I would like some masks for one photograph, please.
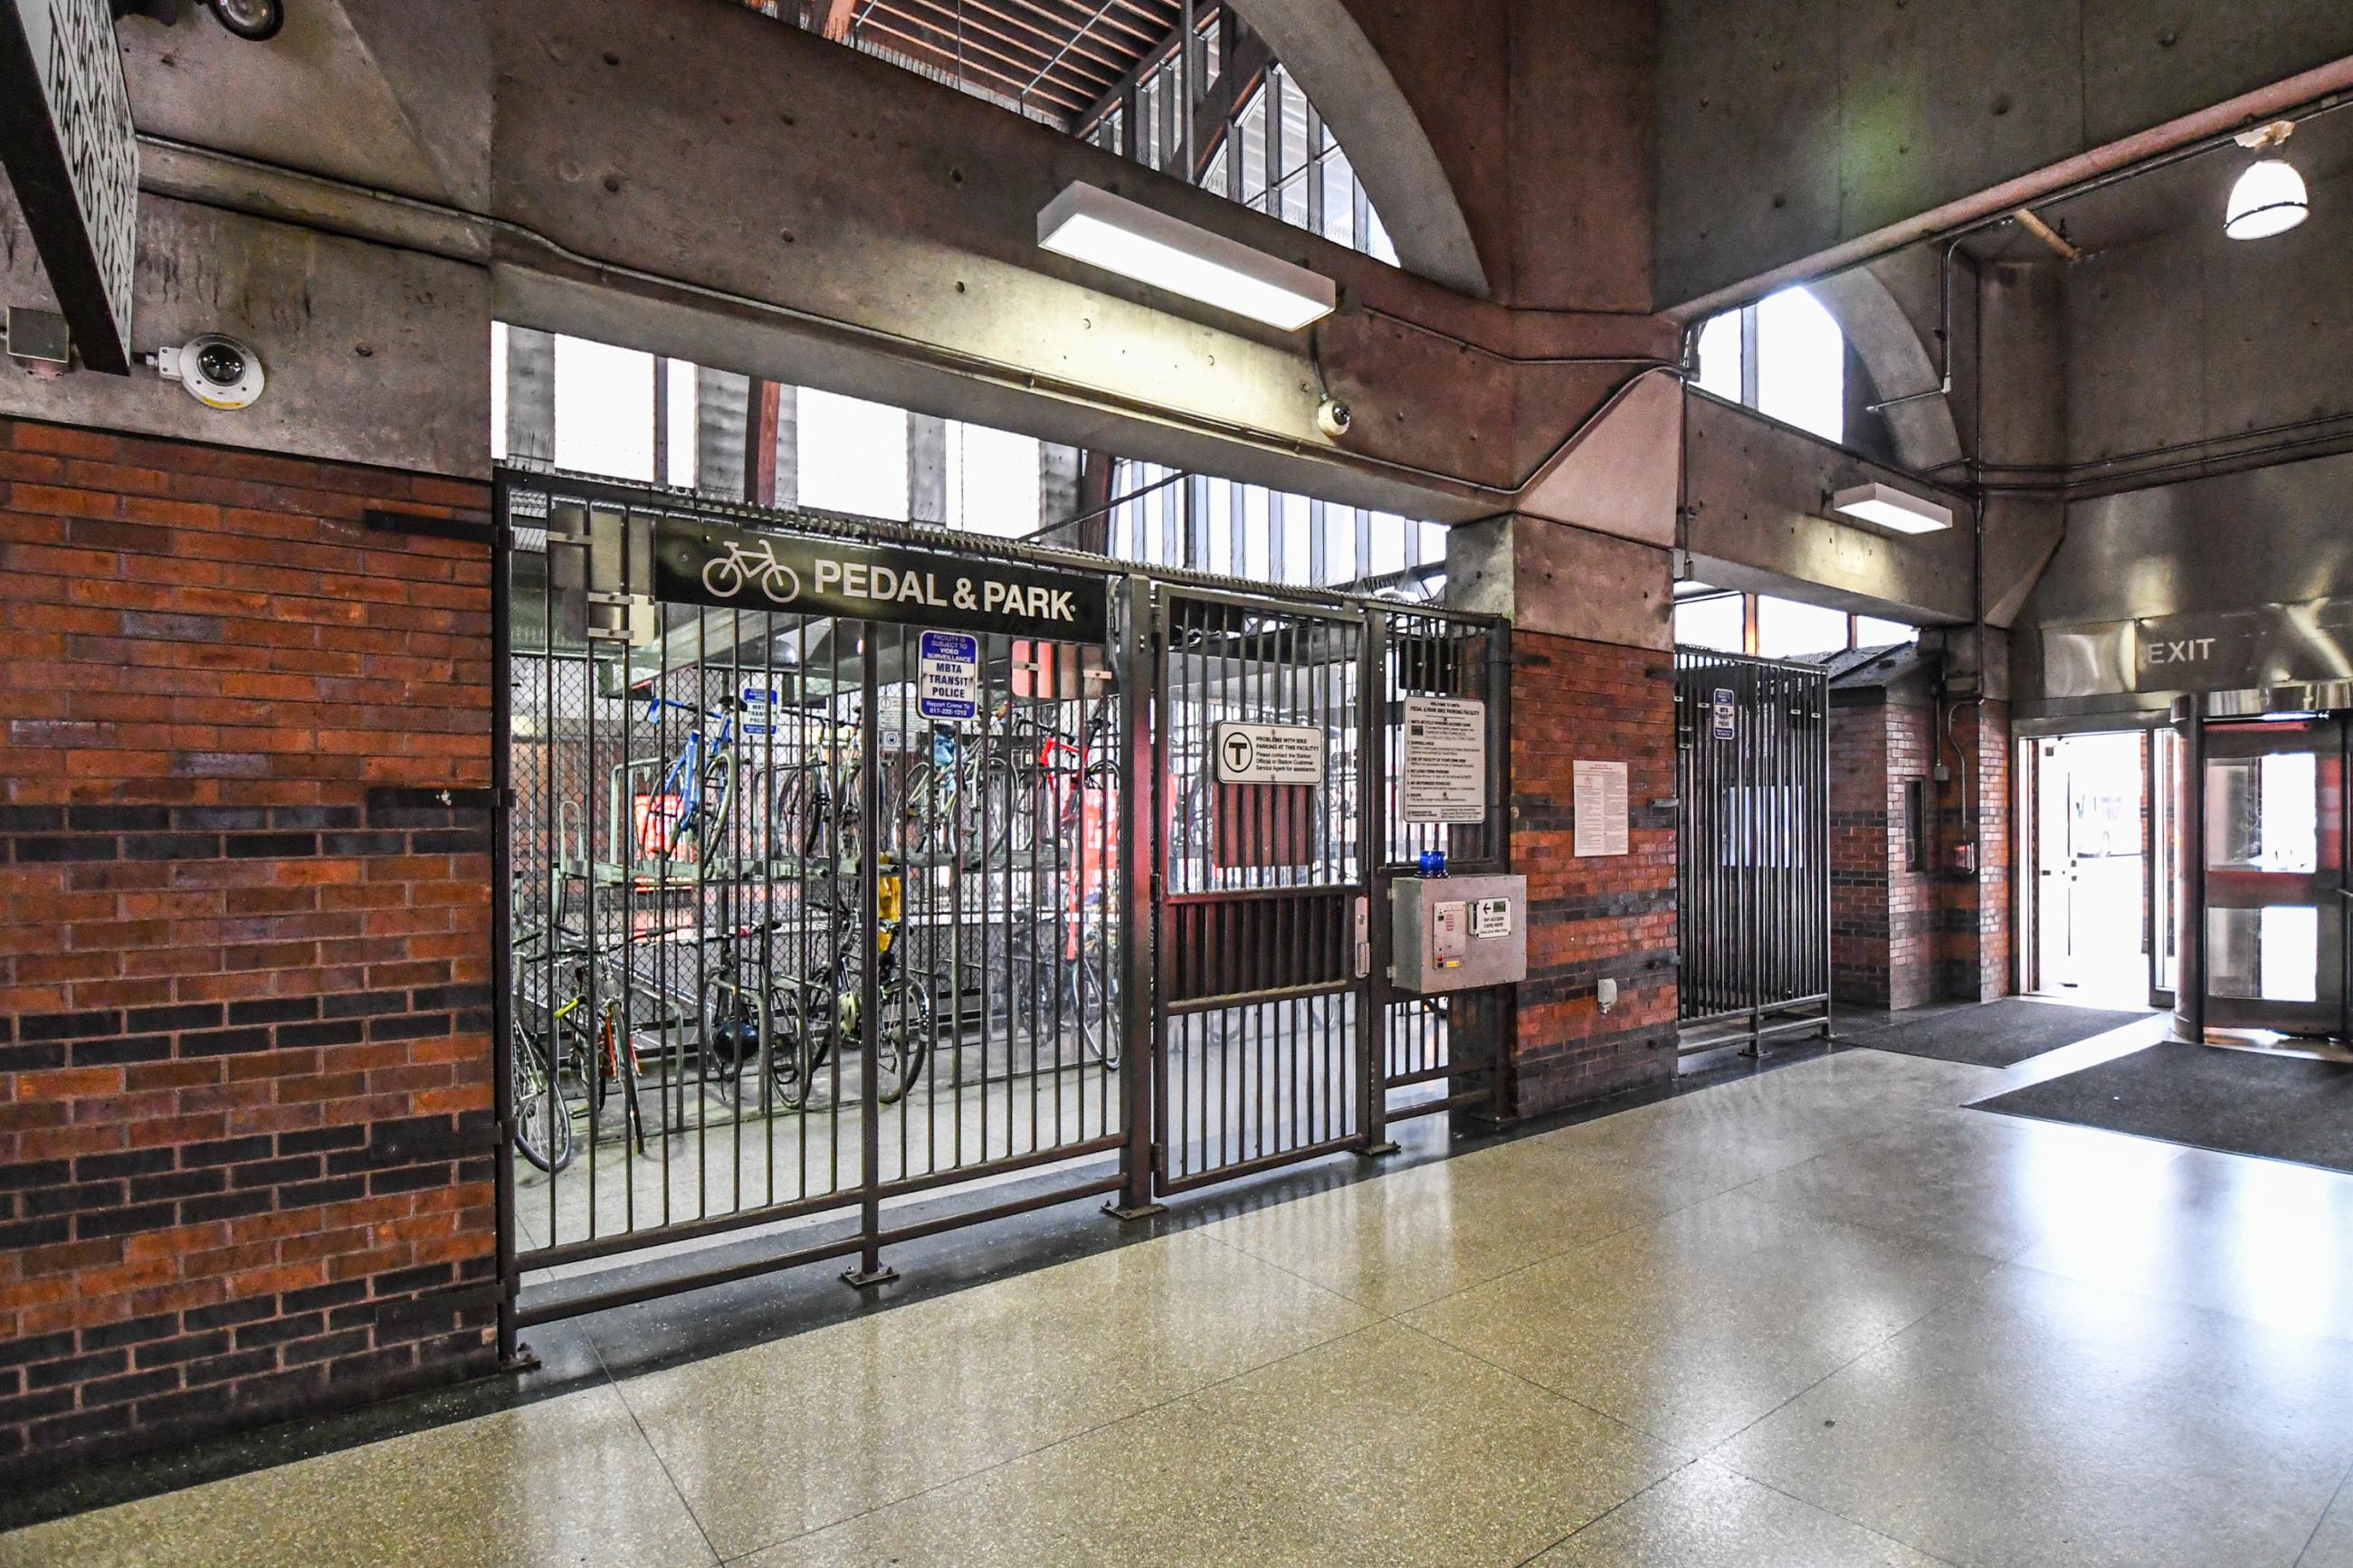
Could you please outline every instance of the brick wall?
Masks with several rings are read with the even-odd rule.
[[[17,1476],[452,1377],[488,1364],[494,1270],[488,903],[491,754],[489,562],[485,545],[366,526],[370,508],[479,523],[488,497],[477,485],[0,419],[0,689],[5,689],[0,922],[0,1477]]]
[[[1522,1115],[1554,1110],[1672,1077],[1676,1062],[1675,839],[1672,809],[1651,805],[1674,794],[1673,694],[1671,654],[1520,631],[1513,637],[1512,792],[1514,866],[1529,878],[1529,975],[1517,994],[1514,1105]],[[1630,854],[1580,858],[1574,854],[1573,763],[1579,758],[1629,763]],[[1599,1011],[1595,982],[1605,975],[1618,980],[1620,1000],[1607,1016]]]
[[[1907,783],[1934,776],[1933,709],[1920,704],[1882,701],[1883,692],[1840,693],[1831,721],[1833,995],[1840,1004],[1900,1010],[1937,999],[1935,943],[1939,923],[1935,878],[1936,843],[1934,821],[1928,825],[1927,866],[1915,870],[1907,867]]]
[[[2010,721],[2006,702],[1961,704],[1951,717],[1947,758],[1957,747],[1963,755],[1939,794],[1943,851],[1937,894],[1942,917],[1936,941],[1940,995],[1949,1000],[1993,1000],[2011,994],[2012,857]],[[1975,869],[1957,869],[1951,850],[1966,838],[1972,816],[1978,837]]]

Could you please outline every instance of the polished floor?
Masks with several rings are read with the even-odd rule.
[[[1964,1109],[1965,1102],[2056,1069],[2052,1057],[2008,1071],[1860,1049],[1237,1215],[1081,1259],[528,1405],[0,1535],[0,1565],[79,1565],[604,1564],[1525,1563],[1558,1568],[1894,1568],[1929,1564],[2353,1568],[2353,1177]]]

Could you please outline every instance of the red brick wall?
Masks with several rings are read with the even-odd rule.
[[[1937,941],[1941,994],[1949,1000],[1993,1000],[2011,994],[2012,806],[2010,718],[2006,702],[1963,703],[1949,714],[1948,760],[1957,747],[1961,754],[1939,796],[1946,821],[1938,892],[1943,919]],[[1972,816],[1978,841],[1975,869],[1959,870],[1953,858],[1953,847],[1967,838]]]
[[[1675,839],[1672,809],[1651,805],[1674,794],[1673,691],[1671,654],[1519,631],[1513,636],[1512,711],[1513,858],[1529,881],[1529,973],[1517,996],[1514,1107],[1523,1115],[1556,1109],[1672,1077],[1676,1060]],[[1579,759],[1629,763],[1630,854],[1580,858],[1574,854],[1573,763]],[[1606,975],[1619,982],[1619,1003],[1605,1016],[1598,1008],[1595,982]]]
[[[1928,825],[1928,866],[1917,871],[1906,868],[1907,782],[1934,776],[1932,710],[1922,705],[1882,702],[1873,691],[1869,701],[1834,704],[1831,721],[1833,994],[1841,1004],[1902,1010],[1936,999],[1935,940],[1939,920],[1935,889],[1936,843],[1933,822]]]
[[[0,923],[0,1475],[22,1474],[446,1378],[486,1364],[495,1297],[488,900],[491,747],[489,558],[485,544],[368,527],[373,507],[480,524],[488,495],[470,484],[0,419],[0,688],[5,691]]]

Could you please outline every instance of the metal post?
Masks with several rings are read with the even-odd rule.
[[[494,1173],[498,1287],[496,1354],[501,1370],[528,1371],[539,1363],[518,1340],[514,1155],[517,1111],[513,1103],[512,840],[512,700],[508,675],[511,658],[508,485],[501,478],[494,489],[491,593],[493,645],[491,935],[492,951],[491,1016],[495,1121],[498,1132]]]
[[[2193,1043],[2204,1041],[2207,991],[2208,858],[2205,788],[2208,745],[2205,719],[2197,696],[2181,699],[2176,711],[2185,740],[2179,823],[2182,849],[2179,872],[2181,886],[2177,902],[2181,921],[2175,1012],[2183,1034]]]
[[[1151,583],[1139,573],[1126,578],[1125,616],[1119,673],[1125,750],[1116,834],[1120,876],[1122,1095],[1126,1137],[1121,1148],[1122,1190],[1103,1211],[1124,1221],[1164,1212],[1153,1194],[1154,963],[1159,782],[1163,772],[1152,698],[1158,682]]]
[[[897,1279],[897,1269],[883,1263],[880,1254],[881,1154],[879,1079],[880,1041],[880,897],[881,778],[879,679],[879,627],[874,622],[860,622],[860,627],[861,774],[860,782],[860,923],[863,945],[860,1001],[860,1043],[863,1057],[860,1093],[862,1184],[860,1205],[861,1247],[858,1265],[843,1272],[844,1281],[860,1289]]]
[[[1389,856],[1385,756],[1389,699],[1388,658],[1389,613],[1375,608],[1366,614],[1360,642],[1357,689],[1359,785],[1356,830],[1363,896],[1371,900],[1371,925],[1386,927],[1386,896],[1390,884],[1385,868]],[[1399,1146],[1387,1136],[1387,1063],[1388,1013],[1391,995],[1384,942],[1374,936],[1372,971],[1358,991],[1359,1015],[1357,1035],[1362,1061],[1364,1133],[1358,1154],[1375,1158],[1397,1152]]]

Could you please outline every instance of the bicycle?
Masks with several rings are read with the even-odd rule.
[[[539,949],[546,931],[520,933],[513,945],[520,977],[513,1024],[511,1075],[518,1148],[535,1167],[554,1174],[570,1163],[579,1144],[573,1119],[586,1107],[592,1136],[617,1084],[623,1089],[623,1131],[642,1154],[646,1146],[646,1126],[640,1094],[642,1064],[627,1022],[626,988],[608,979],[591,1021],[589,965],[599,961],[586,945],[567,944],[550,952]],[[522,994],[536,962],[551,960],[561,967],[566,998],[550,1007]],[[533,1031],[524,1021],[527,1012],[546,1014],[545,1032]]]
[[[732,1079],[759,1062],[765,1068],[765,1093],[789,1112],[805,1110],[815,1092],[818,1071],[835,1052],[862,1049],[864,941],[854,910],[836,906],[827,925],[825,954],[802,975],[746,976],[754,959],[744,947],[734,947],[704,984],[701,1012],[703,1045],[708,1058],[723,1064]],[[876,1098],[881,1104],[896,1104],[921,1074],[933,1047],[934,1026],[928,987],[901,964],[898,876],[885,873],[877,944]],[[730,934],[734,942],[781,935],[784,922],[778,918]]]
[[[648,847],[672,859],[681,840],[694,839],[698,863],[707,860],[710,845],[724,829],[734,800],[737,716],[746,706],[740,698],[723,697],[712,710],[653,693],[648,693],[648,722],[657,722],[666,708],[689,715],[696,727],[688,731],[655,792],[641,835]],[[711,719],[720,721],[716,737],[702,726]],[[659,837],[652,829],[662,824]]]
[[[1117,934],[1105,912],[1103,890],[1099,888],[1091,890],[1074,920],[1061,910],[1040,915],[1041,935],[1052,944],[1052,956],[1038,964],[1038,1016],[1042,1024],[1075,1026],[1082,1050],[1113,1070],[1120,1065],[1123,1038],[1120,1010],[1121,981]]]

